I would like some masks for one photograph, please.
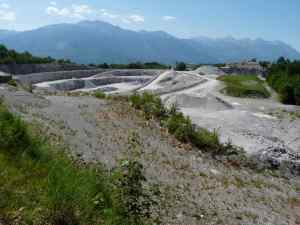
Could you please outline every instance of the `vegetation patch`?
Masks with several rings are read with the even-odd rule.
[[[287,104],[300,105],[300,61],[296,61],[292,62],[285,58],[281,57],[277,62],[272,64],[269,70],[269,73],[267,79],[268,84],[276,91],[279,93],[280,99],[282,103]]]
[[[105,99],[107,97],[105,93],[102,91],[99,90],[97,91],[92,95],[95,97],[99,99]]]
[[[12,79],[13,80],[10,80],[6,83],[12,86],[17,87],[18,85],[16,80]]]
[[[262,98],[266,98],[270,97],[270,94],[266,88],[265,85],[264,81],[260,80],[257,76],[249,75],[231,75],[233,76],[225,75],[227,76],[222,76],[218,79],[224,82],[226,86],[222,91],[224,93],[234,97]]]
[[[216,131],[211,132],[206,129],[202,128],[198,128],[192,124],[190,118],[186,117],[182,113],[178,111],[175,105],[168,109],[164,106],[160,98],[150,93],[144,92],[142,95],[136,94],[129,97],[129,100],[132,106],[137,109],[143,111],[144,115],[146,119],[157,119],[163,127],[167,128],[168,131],[175,136],[176,139],[180,141],[185,143],[189,143],[202,150],[206,151],[211,152],[217,155],[220,154],[237,154],[237,151],[233,151],[234,147],[230,144],[225,144],[220,143],[219,137]]]
[[[28,52],[19,53],[14,50],[10,50],[6,48],[6,46],[0,44],[0,64],[35,64],[50,63],[69,64],[72,62],[69,60],[62,59],[56,60],[50,57],[38,57],[34,56]]]
[[[96,65],[94,64],[90,64],[90,66],[95,66],[99,68],[108,69],[154,69],[165,70],[170,68],[170,66],[169,65],[165,65],[157,62],[148,62],[144,63],[140,62],[133,62],[135,63],[125,64],[109,64],[105,63]]]
[[[144,186],[146,180],[143,174],[143,167],[138,161],[129,160],[111,172],[105,171],[101,166],[91,165],[81,165],[76,163],[63,152],[55,150],[42,138],[36,135],[33,128],[29,126],[18,117],[9,112],[2,104],[0,110],[0,224],[3,220],[6,224],[32,224],[67,225],[96,224],[119,225],[140,225],[149,222],[151,201]]]

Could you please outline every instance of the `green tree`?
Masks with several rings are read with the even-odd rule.
[[[185,63],[183,62],[180,62],[176,63],[176,65],[175,70],[180,71],[185,71],[186,69],[187,68]]]

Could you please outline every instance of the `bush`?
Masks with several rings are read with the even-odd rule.
[[[178,62],[180,63],[176,63],[176,65],[175,70],[180,71],[185,71],[187,68],[186,64],[183,62]]]
[[[145,92],[141,95],[135,94],[129,97],[129,101],[130,101],[133,107],[135,107],[135,108],[143,111],[145,115],[146,119],[150,119],[154,117],[157,118],[162,119],[166,116],[166,112],[167,112],[160,98],[150,93],[146,92]]]
[[[144,222],[150,219],[151,215],[150,208],[154,203],[144,187],[144,182],[147,180],[143,174],[143,166],[138,162],[134,160],[124,160],[121,167],[114,171],[113,179],[114,187],[114,204],[117,211],[117,215],[123,215],[121,222],[119,218],[115,218],[117,224],[140,225],[144,224]],[[123,218],[126,218],[125,222]]]
[[[190,139],[194,131],[193,128],[191,120],[189,118],[183,117],[185,116],[181,113],[176,112],[176,113],[171,114],[167,120],[166,121],[166,127],[167,127],[169,132],[175,136],[178,140],[184,142],[188,142],[192,140]]]
[[[192,133],[191,140],[192,138],[192,143],[199,148],[202,149],[214,151],[214,153],[223,153],[221,152],[224,148],[225,147],[221,145],[219,140],[219,136],[217,132],[216,131],[212,132],[202,128],[201,128]]]
[[[99,99],[105,99],[106,98],[106,94],[102,91],[98,91],[100,90],[96,91],[93,95],[95,95],[93,96]]]
[[[7,84],[11,85],[12,86],[17,87],[17,83],[16,80],[12,80],[14,79],[10,80],[9,80]]]

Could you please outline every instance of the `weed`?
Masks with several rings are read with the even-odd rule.
[[[167,112],[160,98],[150,93],[146,92],[145,91],[142,95],[136,94],[133,95],[129,97],[129,100],[133,107],[135,107],[135,108],[143,111],[145,115],[146,119],[156,118],[160,118],[161,119],[165,117]]]
[[[17,80],[12,79],[10,80],[6,83],[12,86],[17,87],[18,85],[16,81]]]
[[[92,95],[95,97],[99,99],[105,99],[107,97],[105,93],[102,91],[99,90],[97,91]]]
[[[121,167],[114,171],[113,179],[114,185],[114,203],[117,214],[122,216],[122,219],[126,218],[124,224],[133,225],[140,225],[145,223],[143,222],[149,220],[151,216],[151,212],[150,210],[153,203],[151,199],[149,194],[145,191],[144,184],[146,180],[145,176],[143,174],[143,166],[138,161],[132,160],[124,160]]]

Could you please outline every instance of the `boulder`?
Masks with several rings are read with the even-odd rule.
[[[289,149],[285,147],[271,147],[262,151],[257,155],[260,161],[261,161],[267,164],[269,168],[274,169],[278,169],[282,171],[289,172],[294,175],[299,176],[300,176],[300,157],[299,153],[294,152]]]

